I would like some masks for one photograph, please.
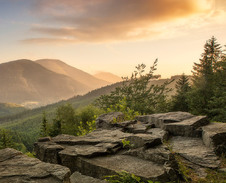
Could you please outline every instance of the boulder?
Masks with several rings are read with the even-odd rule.
[[[53,138],[41,138],[35,145],[35,150],[37,157],[43,161],[60,164],[69,168],[71,172],[75,172],[71,178],[71,182],[103,182],[104,176],[116,174],[119,171],[126,171],[142,178],[142,180],[148,180],[166,182],[172,181],[173,182],[178,180],[178,163],[175,157],[175,152],[182,157],[186,164],[197,172],[198,176],[202,177],[206,176],[205,168],[218,168],[220,162],[215,153],[218,151],[225,152],[225,125],[221,124],[213,124],[207,125],[209,122],[205,116],[195,116],[186,112],[175,112],[156,114],[151,115],[139,116],[135,120],[115,122],[115,119],[124,119],[122,113],[116,112],[102,115],[96,120],[97,128],[98,129],[84,136],[59,135]],[[170,145],[166,145],[164,141],[169,140]],[[129,144],[126,148],[122,145]]]
[[[27,182],[38,183],[70,183],[69,176],[70,178],[70,170],[66,167],[64,167],[60,165],[45,163],[35,158],[31,158],[27,156],[16,150],[9,148],[5,148],[7,149],[0,150],[0,182],[3,183],[9,183],[14,182],[23,183]]]
[[[99,129],[97,128],[106,129],[111,129],[113,127],[113,123],[116,123],[116,121],[123,121],[124,117],[124,114],[120,112],[110,112],[112,113],[103,114],[98,117],[96,121],[96,128]]]
[[[162,138],[161,139],[163,142],[168,140],[169,136],[169,135],[168,131],[163,130],[159,128],[151,128],[147,130],[146,133],[147,134],[151,134],[156,137],[158,138]]]
[[[169,161],[174,161],[173,155],[172,154],[169,150],[165,145],[159,145],[152,148],[148,148],[148,149],[143,147],[135,149],[129,149],[128,151],[124,152],[125,155],[129,155],[141,158],[142,159],[148,160],[158,164],[163,164],[161,165],[168,164],[169,164]]]
[[[152,123],[156,126],[155,127],[161,128],[163,129],[165,125],[165,124],[179,122],[193,117],[195,116],[191,114],[186,112],[170,112],[166,113],[162,113],[158,114],[147,115],[145,119],[150,123]]]
[[[172,147],[173,151],[177,153],[194,164],[198,165],[202,167],[209,168],[218,168],[220,164],[219,158],[216,155],[213,150],[212,150],[204,145],[202,139],[198,138],[176,136],[171,138],[170,142],[172,145]]]
[[[226,152],[226,123],[210,123],[210,124],[202,128],[203,133],[202,134],[202,138],[205,145],[210,148],[213,148],[218,155],[225,154]]]
[[[52,139],[53,142],[58,144],[65,145],[95,145],[101,143],[114,143],[121,142],[122,139],[128,136],[131,134],[125,133],[117,129],[115,130],[97,130],[90,133],[85,136],[81,136],[63,135],[59,135],[53,138]]]
[[[126,155],[108,155],[110,156],[97,157],[89,159],[85,158],[81,158],[81,163],[80,172],[83,174],[91,176],[96,178],[103,179],[105,176],[110,175],[114,175],[121,171],[126,171],[140,177],[144,180],[156,180],[164,182],[166,182],[170,180],[170,178],[165,170],[163,166],[157,164],[150,161],[144,160],[140,158],[135,157]]]
[[[172,135],[176,136],[201,137],[202,135],[202,134],[201,130],[196,130],[200,127],[208,124],[209,122],[206,116],[197,116],[178,122],[165,124],[163,128],[167,131]]]
[[[51,163],[60,164],[59,155],[58,157],[58,152],[64,149],[64,147],[51,141],[39,141],[34,144],[34,152],[36,153],[36,157],[42,161]]]
[[[122,140],[130,141],[131,146],[133,149],[142,148],[145,150],[162,144],[162,140],[161,137],[151,133],[147,134],[142,134],[124,133],[118,129],[110,130],[102,129],[104,130],[97,130],[85,136],[80,136],[60,135],[51,139],[50,141],[38,142],[37,141],[35,150],[39,157],[44,161],[53,161],[50,159],[49,150],[55,148],[55,153],[51,153],[52,155],[56,155],[58,162],[54,162],[70,168],[71,172],[79,172],[82,174],[103,180],[103,176],[111,175],[123,170],[133,173],[137,176],[141,176],[145,180],[149,179],[156,180],[162,180],[166,181],[170,180],[169,175],[170,173],[172,175],[171,167],[164,165],[153,159],[155,155],[157,157],[156,153],[150,159],[141,156],[137,156],[122,154],[127,150],[123,148]]]
[[[127,139],[125,140],[129,141],[132,148],[136,148],[143,147],[148,148],[156,146],[162,144],[161,138],[156,137],[151,134],[133,134],[135,135],[131,135],[125,138]]]

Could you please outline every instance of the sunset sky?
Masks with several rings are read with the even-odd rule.
[[[90,73],[94,74],[99,71],[111,72],[120,76],[125,76],[130,75],[136,65],[140,63],[144,63],[148,66],[152,65],[153,61],[157,58],[159,59],[157,74],[161,74],[163,78],[182,73],[191,74],[193,63],[198,61],[203,50],[203,47],[207,39],[214,35],[220,44],[226,45],[226,0],[0,0],[0,63],[24,58],[33,60],[45,58],[59,59],[75,67]]]

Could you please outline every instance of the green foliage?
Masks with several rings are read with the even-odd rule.
[[[90,122],[88,121],[84,123],[81,121],[80,120],[80,125],[78,126],[78,130],[77,134],[78,136],[83,135],[85,135],[92,132],[92,131],[96,129],[96,127],[95,120],[94,120]]]
[[[160,77],[153,74],[156,69],[157,63],[157,58],[153,65],[145,75],[145,71],[146,65],[144,64],[139,64],[136,68],[130,79],[127,77],[122,79],[124,80],[122,86],[118,87],[108,95],[103,95],[96,100],[96,104],[100,107],[106,111],[110,108],[111,109],[113,105],[114,108],[119,107],[118,111],[121,106],[117,106],[120,102],[126,99],[126,104],[125,108],[129,107],[128,108],[141,114],[149,114],[157,112],[163,112],[168,110],[167,105],[168,107],[166,95],[170,90],[165,87],[171,82],[167,82],[160,86],[156,85],[150,85],[150,81],[154,79],[158,79]]]
[[[14,148],[15,144],[12,139],[12,137],[9,132],[10,131],[6,131],[5,129],[0,129],[0,149],[3,149],[8,147],[10,148]]]
[[[49,131],[49,135],[51,136],[55,136],[64,133],[64,134],[77,135],[84,135],[91,132],[95,129],[96,129],[95,121],[97,117],[98,116],[103,113],[103,111],[97,108],[92,105],[89,105],[85,107],[75,110],[74,109],[71,104],[67,104],[65,105],[59,106],[56,111],[56,115],[54,118],[53,123]]]
[[[25,155],[29,156],[27,157],[35,158],[35,153],[34,152],[30,153],[32,152],[26,152]]]
[[[49,131],[49,135],[52,137],[54,137],[60,134],[62,134],[61,123],[62,122],[58,119],[54,119],[53,122],[53,123]]]
[[[200,58],[200,63],[195,63],[193,69],[193,82],[192,89],[189,95],[189,106],[192,113],[197,114],[207,114],[210,118],[225,121],[226,116],[225,107],[225,102],[226,80],[226,64],[225,55],[222,50],[220,44],[218,44],[216,39],[217,38],[213,37],[208,40],[204,46],[204,52],[201,59]]]
[[[115,119],[114,121],[115,123],[118,122],[129,120],[133,120],[135,117],[136,116],[140,115],[140,113],[131,109],[128,107],[128,103],[126,97],[125,97],[121,100],[118,101],[120,102],[114,105],[115,106],[111,105],[110,105],[106,112],[108,113],[112,112],[116,112],[119,111],[123,113],[124,115],[123,119],[119,118],[121,119]]]
[[[173,96],[172,97],[171,110],[174,111],[185,111],[185,112],[189,111],[188,100],[188,93],[191,89],[190,83],[189,82],[189,78],[183,74],[182,74],[178,81],[176,83],[176,94]]]
[[[7,103],[0,103],[0,117],[8,116],[9,115],[16,114],[22,112],[26,110],[27,109],[17,104]]]
[[[140,179],[142,178],[136,176],[133,174],[131,174],[125,171],[120,171],[122,172],[117,172],[117,175],[114,175],[106,176],[106,179],[104,179],[108,182],[113,183],[146,183]],[[150,180],[148,180],[147,183],[160,183],[158,182],[154,182]]]
[[[213,120],[226,122],[226,81],[226,58],[225,54],[223,54],[220,61],[216,64],[216,71],[214,74],[215,79],[213,80],[217,81],[214,88],[213,95],[210,99],[208,106],[209,107],[208,114],[212,119]]]
[[[56,120],[57,119],[53,120],[55,117],[56,113],[56,109],[60,106],[64,105],[68,103],[71,103],[74,109],[77,109],[86,106],[90,104],[98,97],[103,94],[105,94],[109,93],[117,86],[121,85],[121,83],[117,83],[112,85],[100,88],[92,91],[83,96],[76,96],[68,100],[64,101],[60,101],[57,103],[52,104],[38,108],[37,108],[30,110],[26,110],[22,112],[11,115],[3,116],[2,118],[0,115],[0,128],[3,128],[8,129],[12,132],[15,132],[17,135],[16,136],[20,136],[21,141],[25,146],[28,151],[32,152],[33,150],[33,146],[34,142],[36,142],[40,135],[41,124],[43,115],[42,116],[43,111],[46,111],[46,116],[48,123],[49,127],[49,133],[52,134],[53,132],[57,132],[52,136],[57,136],[55,135],[62,133],[59,131],[60,132],[51,129],[54,123],[56,127],[60,125]],[[78,124],[80,124],[80,122],[78,119]],[[57,129],[62,129],[60,128],[54,128]],[[14,138],[14,133],[13,136]]]
[[[61,130],[63,134],[67,134],[74,135],[76,134],[76,129],[79,124],[78,123],[76,119],[75,112],[75,111],[72,105],[68,103],[68,104],[63,105],[58,107],[56,111],[56,120],[60,121],[61,125]]]
[[[123,145],[123,148],[128,148],[133,147],[133,143],[132,145],[131,142],[126,140],[125,138],[123,139],[121,140],[123,141],[121,141]]]
[[[44,110],[43,114],[41,127],[40,134],[41,137],[45,137],[48,136],[47,122],[46,115],[45,111]]]

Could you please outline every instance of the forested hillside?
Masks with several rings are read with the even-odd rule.
[[[226,99],[226,58],[222,47],[217,42],[216,38],[213,37],[208,40],[204,46],[204,50],[199,62],[194,63],[193,74],[192,78],[183,74],[168,80],[158,80],[159,76],[154,74],[158,63],[157,59],[146,73],[146,65],[140,64],[136,67],[136,71],[132,73],[131,77],[125,78],[123,82],[115,84],[95,90],[83,96],[77,96],[65,101],[32,110],[28,110],[17,114],[0,118],[0,128],[4,128],[10,130],[12,135],[20,137],[21,141],[29,151],[32,151],[32,144],[41,134],[54,136],[58,134],[65,133],[76,135],[85,134],[95,129],[94,119],[102,112],[122,111],[125,115],[125,120],[132,119],[135,115],[157,113],[173,111],[187,111],[199,115],[207,115],[211,121],[226,122],[226,111],[225,107]],[[95,105],[82,108],[92,103]]]

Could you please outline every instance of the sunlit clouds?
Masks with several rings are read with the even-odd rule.
[[[224,9],[220,8],[220,3],[225,3],[224,1],[204,0],[85,0],[36,0],[33,7],[34,16],[39,16],[42,21],[43,19],[43,24],[31,27],[32,37],[28,37],[21,42],[28,43],[75,43],[88,42],[95,43],[128,41],[167,38],[185,34],[191,30],[189,29],[197,28],[208,25],[212,21],[217,21],[213,18],[216,18],[224,13]]]
[[[134,69],[137,64],[142,63],[149,65],[158,57],[159,63],[157,73],[162,75],[162,77],[169,77],[173,75],[182,73],[191,74],[192,67],[194,62],[198,62],[203,50],[203,46],[208,39],[215,35],[220,44],[225,45],[226,35],[226,0],[4,0],[0,1],[0,48],[1,56],[0,63],[23,58],[34,60],[46,58],[60,59],[70,65],[90,73],[96,73],[96,71],[102,71],[111,72],[120,76],[128,76]]]

